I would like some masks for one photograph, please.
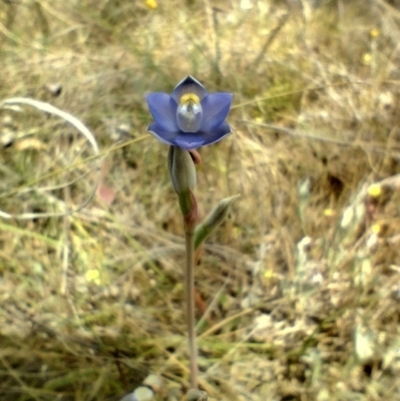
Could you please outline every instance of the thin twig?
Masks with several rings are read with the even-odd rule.
[[[289,13],[287,13],[280,17],[278,24],[271,32],[264,44],[261,50],[255,59],[249,67],[248,66],[249,70],[255,70],[261,62],[263,59],[265,55],[277,36],[288,20],[289,17]]]

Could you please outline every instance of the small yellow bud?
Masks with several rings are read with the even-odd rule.
[[[148,8],[152,9],[156,9],[158,6],[157,2],[155,1],[157,0],[146,0],[145,3]]]
[[[373,184],[369,186],[367,191],[369,196],[373,198],[375,198],[379,197],[382,193],[382,188],[380,184]]]
[[[263,275],[265,279],[270,280],[271,280],[277,277],[276,273],[274,271],[270,270],[266,270]]]
[[[371,231],[375,234],[376,234],[376,235],[380,233],[381,229],[381,226],[380,225],[376,223],[377,224],[373,224],[371,227]]]
[[[370,53],[365,53],[362,60],[364,65],[370,65],[372,60],[372,57]]]
[[[89,282],[93,282],[98,285],[100,284],[100,274],[99,270],[95,269],[91,269],[87,271],[85,275],[87,281]]]
[[[381,33],[379,29],[377,28],[373,28],[372,30],[371,28],[370,35],[373,38],[375,38],[381,35],[379,34]]]
[[[324,216],[329,217],[331,217],[335,215],[335,210],[328,208],[323,211]]]

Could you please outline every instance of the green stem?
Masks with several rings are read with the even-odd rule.
[[[192,388],[197,389],[198,385],[198,372],[197,359],[198,353],[197,349],[195,325],[195,294],[194,271],[194,227],[190,224],[185,224],[185,235],[186,257],[185,275],[186,303],[186,311],[188,332],[190,367],[190,380]]]

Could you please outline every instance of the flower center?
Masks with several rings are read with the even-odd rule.
[[[193,93],[188,93],[181,96],[176,115],[178,127],[184,132],[191,133],[197,132],[200,128],[202,120],[203,114],[202,108],[199,97]]]
[[[183,95],[182,96],[180,99],[180,104],[192,103],[195,104],[200,104],[200,100],[198,96],[196,94],[192,93],[188,93]]]

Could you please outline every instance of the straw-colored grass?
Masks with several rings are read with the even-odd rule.
[[[0,3],[0,100],[22,96],[48,102],[78,118],[93,132],[100,147],[100,156],[94,159],[91,145],[71,126],[56,117],[22,105],[0,110],[0,210],[6,213],[65,213],[87,200],[96,184],[100,162],[102,179],[95,199],[85,209],[63,217],[0,220],[0,400],[117,400],[140,384],[150,372],[162,377],[163,384],[155,399],[177,399],[188,390],[188,360],[183,303],[183,245],[181,216],[167,171],[167,147],[144,132],[150,118],[143,96],[152,90],[169,92],[185,75],[193,75],[211,91],[231,91],[236,96],[229,120],[235,132],[221,143],[201,149],[203,163],[198,172],[197,194],[202,217],[222,198],[241,193],[228,220],[208,241],[197,267],[200,384],[213,401],[395,400],[400,398],[400,194],[399,64],[400,10],[385,0],[355,1],[186,1],[143,2],[99,0],[70,1],[23,0]]]

